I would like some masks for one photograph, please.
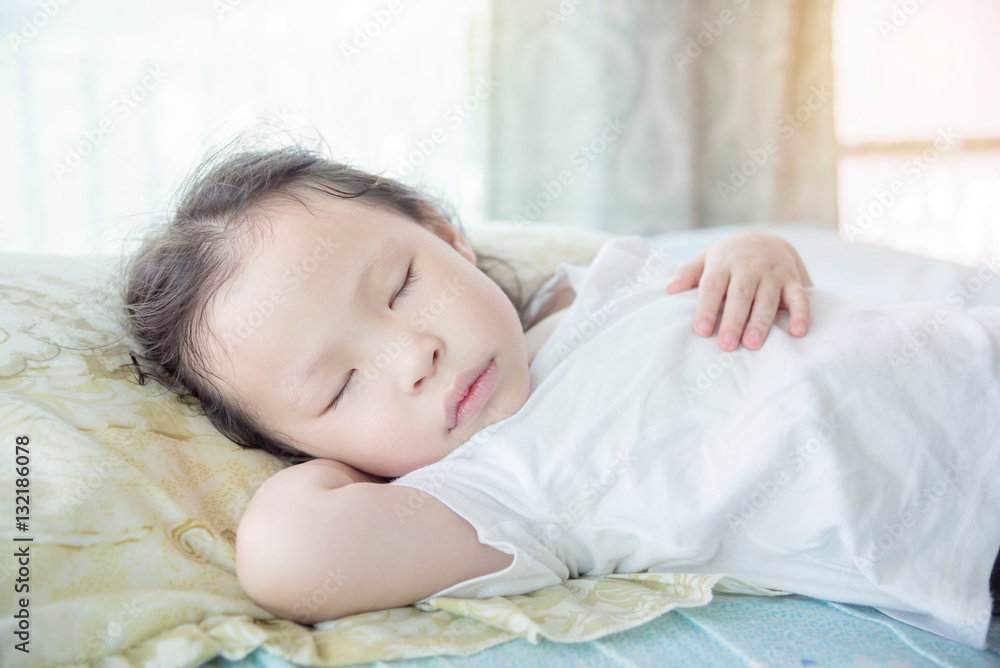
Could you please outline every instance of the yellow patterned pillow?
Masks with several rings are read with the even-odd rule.
[[[14,520],[3,522],[0,556],[0,609],[16,612],[0,619],[0,666],[82,665],[101,657],[117,666],[196,666],[216,655],[237,660],[259,647],[293,662],[326,666],[445,653],[468,654],[515,637],[579,642],[640,624],[674,607],[706,604],[720,576],[638,574],[578,579],[526,595],[480,601],[439,598],[426,605],[361,614],[311,627],[277,619],[248,600],[235,578],[234,541],[240,516],[258,485],[285,465],[269,454],[241,449],[220,435],[204,416],[195,415],[153,382],[140,385],[128,367],[130,342],[122,337],[117,308],[116,261],[0,253],[0,439],[4,439],[0,487],[25,490]],[[589,263],[605,237],[558,228],[485,225],[467,231],[476,249],[514,261],[527,296],[563,261]],[[15,592],[16,583],[28,584],[30,591]]]

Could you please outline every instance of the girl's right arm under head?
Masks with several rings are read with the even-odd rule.
[[[237,576],[242,587],[257,604],[276,615],[308,625],[363,612],[407,606],[459,582],[507,568],[514,557],[481,542],[474,527],[436,498],[402,485],[341,484],[346,477],[327,464],[315,464],[316,460],[279,471],[257,491],[239,524],[236,549]]]

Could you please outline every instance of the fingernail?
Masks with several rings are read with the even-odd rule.
[[[698,320],[696,324],[696,330],[699,334],[703,335],[707,335],[711,330],[711,323],[706,319],[703,318]]]
[[[731,333],[728,333],[723,336],[723,343],[728,346],[731,347],[735,346],[737,341],[735,335]]]
[[[747,336],[747,343],[752,346],[756,346],[760,344],[760,339],[759,335],[755,332],[750,332]]]

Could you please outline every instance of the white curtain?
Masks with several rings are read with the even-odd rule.
[[[415,3],[404,0],[362,0],[350,2],[239,0],[56,1],[6,0],[0,6],[0,195],[5,210],[0,220],[0,250],[112,254],[165,209],[180,180],[205,151],[261,117],[308,137],[312,125],[323,135],[335,157],[378,173],[401,177],[447,199],[466,220],[481,215],[483,140],[487,104],[475,96],[486,50],[488,5],[485,1],[439,0]]]
[[[491,218],[563,222],[630,234],[761,220],[811,219],[835,226],[836,212],[830,29],[831,0],[546,0],[422,0],[361,0],[354,2],[217,0],[42,2],[13,0],[0,4],[0,202],[0,250],[116,253],[128,237],[162,213],[180,180],[206,149],[263,115],[293,129],[315,125],[337,157],[372,171],[400,177],[450,202],[463,221]]]
[[[581,225],[621,233],[646,233],[765,220],[808,220],[836,228],[836,148],[833,130],[831,43],[832,0],[623,0],[600,2],[508,0],[494,3],[492,72],[499,85],[492,109],[487,209],[491,217]]]

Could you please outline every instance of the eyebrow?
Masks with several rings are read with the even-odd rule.
[[[391,238],[374,252],[366,256],[361,263],[361,269],[357,275],[353,305],[357,305],[370,294],[374,277],[387,268],[393,259],[398,246],[397,241]],[[293,409],[302,410],[303,387],[331,350],[325,349],[307,368],[292,373],[287,376],[293,395]]]

